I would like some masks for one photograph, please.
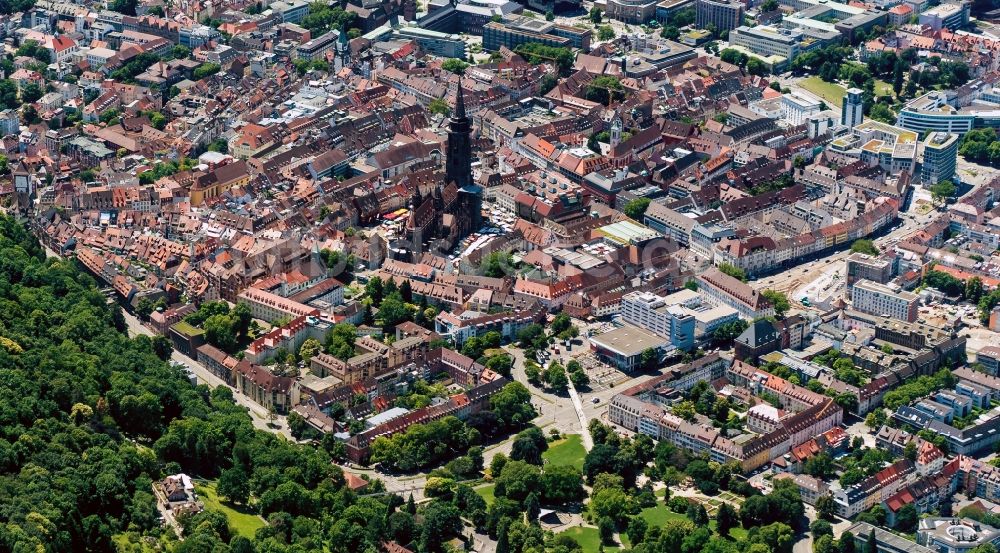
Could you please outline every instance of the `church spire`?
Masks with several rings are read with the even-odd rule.
[[[461,77],[459,77],[459,80],[457,93],[455,114],[455,118],[460,118],[464,119],[466,116],[466,114],[463,89],[461,83]]]
[[[338,72],[341,69],[350,65],[350,48],[348,40],[348,31],[347,26],[345,23],[340,29],[338,35],[338,41],[335,48],[335,52],[336,56],[335,61],[335,68]]]
[[[466,114],[463,89],[459,80],[455,109],[449,121],[446,167],[446,182],[454,182],[458,188],[463,188],[472,184],[471,169],[472,154],[471,145],[471,124]]]

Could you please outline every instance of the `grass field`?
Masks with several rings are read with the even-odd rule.
[[[670,521],[684,521],[688,520],[685,514],[676,513],[670,510],[665,506],[661,504],[654,507],[646,508],[641,511],[641,516],[648,522],[650,526],[661,526]]]
[[[487,505],[492,505],[495,500],[494,489],[495,491],[495,484],[488,484],[473,489],[479,495],[486,501]]]
[[[876,96],[892,95],[894,94],[892,84],[885,81],[879,80],[875,80],[875,86],[874,88]]]
[[[221,501],[216,491],[216,483],[211,481],[196,482],[196,491],[207,509],[215,510],[224,513],[236,533],[249,538],[253,537],[257,529],[265,525],[264,520],[244,507]]]
[[[597,553],[600,547],[600,535],[598,529],[587,527],[573,527],[559,533],[561,535],[567,535],[575,539],[580,545],[584,553]],[[620,547],[604,545],[604,552],[620,551]]]
[[[549,447],[543,454],[543,459],[548,463],[554,465],[570,465],[582,469],[586,451],[582,444],[582,439],[580,435],[576,434],[572,434],[563,439],[552,442]]]
[[[686,514],[676,513],[670,510],[664,505],[661,504],[654,507],[644,509],[639,513],[647,522],[651,526],[661,526],[671,521],[688,521]],[[746,537],[746,531],[741,527],[737,527],[730,530],[730,537],[736,540]],[[717,531],[717,525],[714,517],[710,522],[709,527],[713,533]]]
[[[126,532],[112,536],[112,540],[119,551],[129,551],[137,553],[156,553],[158,550],[153,546],[148,543],[141,537],[137,537],[134,542]]]
[[[845,91],[845,88],[837,84],[824,81],[819,76],[812,76],[802,80],[798,83],[800,87],[823,99],[830,107],[840,108]]]

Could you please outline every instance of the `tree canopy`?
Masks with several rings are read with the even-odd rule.
[[[641,222],[644,214],[651,202],[650,198],[636,198],[626,203],[623,209],[623,213],[634,220]]]
[[[550,46],[535,42],[527,42],[519,45],[515,47],[514,51],[523,57],[531,64],[539,64],[549,62],[553,63],[559,67],[561,71],[567,71],[572,68],[576,56],[570,48]]]
[[[873,241],[869,239],[858,239],[853,242],[851,246],[851,251],[857,253],[862,253],[874,256],[879,255],[880,251],[875,245]]]
[[[466,62],[457,58],[449,58],[442,63],[442,69],[461,76],[470,65]]]
[[[992,128],[985,128],[983,129],[973,129],[964,135],[959,150],[960,155],[971,161],[978,163],[995,165],[1000,165],[1000,141],[997,136],[996,130]]]
[[[267,519],[268,523],[251,538],[238,536],[223,513],[211,509],[182,519],[185,539],[174,551],[327,551],[341,553],[376,550],[381,543],[394,537],[419,550],[436,551],[459,532],[458,512],[475,512],[476,501],[463,492],[447,499],[435,499],[415,512],[392,512],[403,502],[396,496],[359,497],[349,490],[340,469],[333,465],[326,447],[298,445],[255,428],[245,409],[234,402],[231,389],[193,386],[182,372],[163,361],[149,337],[127,338],[120,308],[109,306],[93,280],[68,260],[45,259],[38,242],[8,217],[0,217],[0,338],[11,347],[0,347],[0,388],[0,486],[4,491],[4,524],[0,529],[0,551],[120,551],[113,539],[127,531],[158,539],[160,528],[151,483],[177,471],[216,481],[219,496]],[[202,322],[225,315],[218,305],[196,314]],[[378,492],[378,481],[369,486]]]

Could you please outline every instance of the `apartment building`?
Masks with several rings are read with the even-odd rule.
[[[480,336],[488,332],[498,332],[506,340],[514,340],[519,330],[544,318],[544,311],[536,306],[530,309],[494,313],[485,313],[471,310],[459,311],[441,311],[435,319],[435,331],[443,337],[452,339],[456,345],[461,346],[470,338]]]
[[[245,351],[245,358],[253,363],[262,364],[274,357],[279,349],[289,352],[297,352],[305,341],[311,338],[322,343],[333,326],[333,321],[323,317],[310,315],[297,317],[284,326],[274,328],[252,342]]]
[[[697,276],[700,292],[710,303],[726,305],[736,310],[741,318],[751,320],[774,315],[774,307],[756,289],[741,281],[722,272],[714,267]]]
[[[743,24],[744,4],[739,2],[723,0],[695,0],[696,14],[696,28],[706,29],[711,24],[720,32],[733,30]]]
[[[847,286],[851,287],[856,283],[862,280],[883,284],[888,283],[894,276],[893,264],[891,260],[881,257],[876,257],[858,252],[850,255],[846,260],[847,270]]]
[[[918,315],[919,297],[913,293],[896,289],[883,284],[866,280],[860,280],[851,288],[851,297],[852,305],[856,310],[871,314],[909,322],[916,322]]]
[[[92,69],[98,69],[104,66],[112,57],[116,56],[118,51],[103,47],[94,47],[80,52]]]
[[[734,385],[743,387],[758,395],[764,392],[772,393],[779,398],[782,408],[796,412],[800,412],[825,401],[826,397],[801,386],[796,385],[787,380],[758,369],[752,365],[736,360],[728,369],[726,376]]]
[[[730,361],[724,358],[716,351],[706,356],[689,363],[676,365],[668,368],[661,374],[625,390],[613,397],[635,398],[644,403],[658,403],[660,393],[670,390],[689,391],[698,381],[711,382],[725,376]],[[609,417],[617,424],[630,428],[639,423],[630,419],[627,411],[617,412],[618,408],[613,403],[609,409]],[[641,411],[631,406],[632,412],[636,417]],[[621,404],[624,408],[631,404],[626,403]]]
[[[744,471],[749,472],[789,452],[791,448],[798,446],[834,428],[842,421],[843,410],[831,399],[737,361],[724,372],[728,362],[713,354],[699,361],[670,370],[665,374],[632,387],[613,397],[609,405],[609,420],[627,428],[645,433],[658,440],[665,441],[698,453],[708,453],[711,459],[719,462],[736,461]],[[755,387],[753,393],[758,395],[765,391],[773,393],[782,399],[783,406],[789,414],[783,418],[777,417],[766,433],[746,436],[740,439],[721,436],[718,431],[710,427],[689,423],[668,412],[663,406],[673,390],[691,386],[699,380],[715,380],[724,375],[737,386]],[[659,428],[655,435],[651,428],[655,425]]]
[[[197,361],[219,378],[229,385],[233,385],[233,374],[234,370],[238,364],[239,360],[227,354],[223,351],[207,343],[196,348]]]
[[[308,61],[323,58],[327,52],[333,51],[336,46],[339,35],[339,31],[333,30],[310,40],[300,45],[296,48],[296,58]]]
[[[387,368],[386,359],[374,353],[366,352],[352,357],[346,361],[324,353],[317,354],[311,358],[310,363],[311,372],[321,378],[332,376],[342,383],[353,384],[367,380],[380,374]]]
[[[348,458],[357,463],[366,461],[371,443],[378,437],[383,436],[388,437],[405,430],[415,424],[423,424],[449,416],[454,416],[463,420],[489,406],[490,397],[502,389],[509,381],[502,377],[495,379],[455,395],[440,403],[412,411],[404,415],[370,428],[351,437],[346,443]]]
[[[250,306],[254,317],[270,322],[287,317],[317,316],[320,314],[319,310],[264,290],[249,288],[239,294],[238,301],[246,302]]]
[[[996,376],[1000,371],[1000,347],[996,346],[987,346],[977,351],[975,361],[981,365],[989,374]]]
[[[857,158],[872,166],[878,166],[889,173],[896,174],[903,171],[912,174],[916,165],[918,136],[916,132],[869,119],[856,125],[852,128],[852,134],[838,138],[831,143],[831,150],[846,155]]]
[[[866,511],[888,499],[904,486],[916,479],[917,472],[914,462],[906,459],[902,459],[856,484],[845,489],[836,490],[833,494],[834,503],[838,515],[847,518],[851,518],[861,512]]]
[[[960,457],[961,470],[965,475],[965,489],[974,490],[976,497],[995,502],[1000,501],[1000,469],[991,465],[972,458]]]
[[[829,486],[823,480],[804,474],[779,473],[774,476],[773,480],[791,480],[798,488],[803,502],[810,505],[814,505],[819,498],[829,494]]]
[[[244,359],[238,363],[234,369],[233,385],[236,390],[262,406],[279,414],[286,414],[292,406],[290,392],[294,381],[293,377],[275,375],[262,366],[253,364],[248,360]]]

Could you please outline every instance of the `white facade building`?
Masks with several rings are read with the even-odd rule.
[[[782,112],[782,118],[791,124],[796,126],[806,123],[809,117],[818,113],[821,111],[821,102],[808,98],[794,92],[783,95],[781,104]]]
[[[853,306],[856,310],[871,314],[909,322],[917,321],[919,297],[913,293],[894,289],[888,286],[867,280],[861,280],[855,284],[852,289],[851,298]]]

